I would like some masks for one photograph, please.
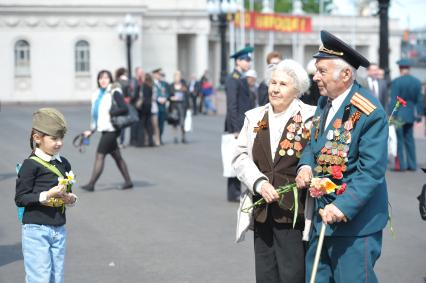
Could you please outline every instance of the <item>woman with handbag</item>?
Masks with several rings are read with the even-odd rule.
[[[173,126],[174,132],[174,143],[178,143],[178,132],[180,129],[181,135],[181,139],[182,143],[186,143],[186,140],[184,127],[184,123],[186,116],[186,111],[188,108],[188,101],[189,103],[188,94],[188,89],[184,80],[182,79],[180,71],[176,71],[174,75],[174,81],[171,85],[172,92],[170,98],[170,106],[168,116],[168,123]]]
[[[120,130],[115,129],[110,118],[128,114],[128,108],[125,102],[119,86],[113,83],[112,75],[108,70],[103,70],[98,73],[97,80],[99,89],[93,94],[92,99],[91,124],[91,129],[84,132],[85,137],[90,137],[96,131],[103,133],[98,145],[95,162],[91,178],[88,184],[80,187],[87,191],[94,191],[94,187],[102,172],[104,167],[105,156],[110,153],[126,182],[120,186],[119,189],[129,189],[134,186],[130,178],[126,163],[122,157],[117,142],[117,138],[120,134]]]

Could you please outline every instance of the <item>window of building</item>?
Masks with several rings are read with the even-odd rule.
[[[30,47],[29,43],[25,40],[20,40],[16,42],[15,47],[15,75],[20,76],[29,76],[30,74]]]
[[[90,47],[88,42],[84,40],[81,40],[76,43],[75,48],[75,72],[78,74],[86,74],[90,72]]]

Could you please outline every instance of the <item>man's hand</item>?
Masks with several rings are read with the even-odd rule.
[[[160,97],[156,100],[161,104],[165,104],[167,101],[167,99],[163,97]]]
[[[325,206],[323,210],[320,210],[320,216],[322,217],[322,221],[327,224],[332,224],[336,222],[342,222],[340,221],[347,222],[347,220],[343,213],[333,204],[329,204]]]
[[[298,188],[301,189],[309,187],[311,182],[312,176],[312,170],[310,166],[305,166],[305,165],[301,167],[295,180]]]
[[[265,182],[262,186],[261,188],[261,192],[260,193],[267,203],[270,203],[279,200],[279,196],[275,189],[269,182]]]

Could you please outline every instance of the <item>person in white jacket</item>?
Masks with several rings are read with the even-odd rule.
[[[307,193],[299,194],[299,199],[295,200],[292,192],[279,196],[276,190],[280,186],[286,185],[294,182],[298,162],[301,154],[309,138],[312,120],[316,107],[305,104],[298,99],[309,87],[310,82],[307,74],[303,67],[294,60],[286,59],[275,65],[268,66],[267,74],[269,103],[246,112],[244,125],[239,135],[233,165],[239,179],[245,187],[245,191],[241,199],[238,215],[236,242],[243,240],[245,232],[249,229],[254,230],[254,242],[256,277],[256,282],[284,282],[301,283],[305,281],[304,262],[305,250],[302,238],[302,234],[304,227],[304,205]],[[265,198],[267,204],[255,208],[249,213],[242,212],[241,210],[261,198]],[[295,201],[299,202],[298,218],[293,230],[293,210]]]

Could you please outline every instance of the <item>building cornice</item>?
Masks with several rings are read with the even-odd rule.
[[[1,5],[0,3],[0,15],[17,14],[29,14],[34,15],[43,14],[41,15],[50,14],[85,14],[83,15],[91,14],[98,15],[107,14],[111,15],[131,13],[132,14],[144,14],[147,10],[147,6],[135,5],[89,5],[85,6],[81,5],[57,6],[30,5],[26,6],[15,6]]]

